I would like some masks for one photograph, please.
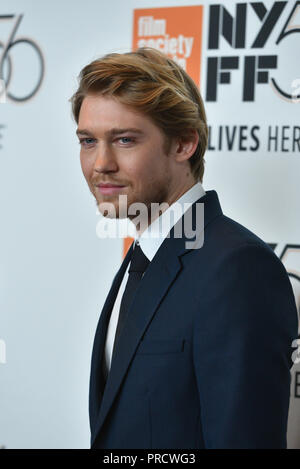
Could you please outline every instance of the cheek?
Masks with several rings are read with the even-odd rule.
[[[88,179],[89,178],[91,174],[92,168],[91,162],[85,157],[84,157],[81,152],[80,157],[80,162],[82,171],[86,179]]]
[[[119,167],[120,172],[124,173],[130,181],[136,185],[136,184],[143,183],[149,172],[149,168],[147,166],[146,162],[134,160],[136,161],[128,162],[125,164],[120,164]]]
[[[159,178],[163,169],[162,161],[163,155],[160,154],[160,148],[156,148],[153,146],[150,150],[140,153],[131,165],[127,167],[128,172],[136,182],[144,185],[151,182],[153,179],[155,180]]]

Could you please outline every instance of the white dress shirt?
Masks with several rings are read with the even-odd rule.
[[[172,228],[183,215],[184,212],[197,200],[206,194],[201,183],[197,182],[148,226],[144,232],[139,236],[136,232],[134,242],[139,244],[143,252],[149,260],[151,262],[162,243]],[[107,332],[105,348],[105,360],[106,370],[110,369],[114,341],[118,320],[121,301],[126,285],[128,278],[128,271],[131,263],[129,262],[122,281],[114,304],[109,323]]]

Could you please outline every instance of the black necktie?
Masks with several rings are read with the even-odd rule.
[[[114,343],[112,357],[114,355],[118,340],[121,332],[124,326],[133,297],[138,287],[140,281],[150,261],[144,254],[142,250],[137,243],[134,248],[129,269],[128,272],[129,274],[125,289],[122,298],[120,308],[118,321]]]

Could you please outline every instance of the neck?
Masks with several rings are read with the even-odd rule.
[[[167,201],[161,203],[157,211],[148,211],[148,218],[147,222],[142,221],[142,224],[138,219],[136,224],[133,219],[132,221],[135,225],[137,235],[140,237],[145,230],[160,216],[173,204],[184,194],[194,186],[197,183],[194,179],[184,186],[178,188],[178,185],[176,191],[169,197]]]

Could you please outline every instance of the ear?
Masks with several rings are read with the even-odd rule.
[[[183,137],[178,137],[174,143],[175,143],[173,148],[174,152],[173,153],[174,157],[177,162],[182,162],[189,159],[194,153],[196,149],[199,142],[199,135],[196,129],[192,129]]]

